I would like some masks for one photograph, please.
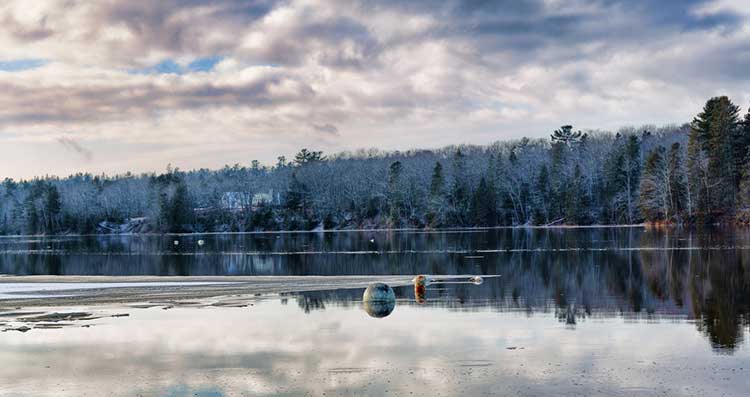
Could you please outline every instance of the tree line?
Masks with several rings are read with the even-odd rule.
[[[483,145],[458,145],[435,150],[381,151],[374,149],[328,155],[303,148],[291,161],[280,155],[275,165],[267,166],[254,159],[248,167],[237,164],[217,170],[203,169],[184,171],[168,166],[165,173],[108,175],[76,174],[64,178],[48,177],[16,181],[6,177],[0,188],[0,234],[100,233],[115,230],[105,225],[135,224],[134,232],[203,232],[277,230],[480,227],[538,225],[636,224],[644,222],[679,225],[713,223],[750,223],[750,111],[740,118],[740,108],[724,96],[709,99],[691,123],[661,127],[624,128],[616,132],[598,131],[579,132],[568,124],[553,131],[548,139],[523,139]],[[245,195],[273,192],[273,200],[241,206],[227,206],[223,199],[235,192]]]

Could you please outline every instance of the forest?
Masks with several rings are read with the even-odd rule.
[[[215,170],[202,169],[186,171],[168,166],[164,173],[97,175],[81,173],[64,177],[42,177],[26,180],[4,179],[0,188],[0,235],[45,234],[236,232],[287,230],[323,230],[391,228],[456,228],[465,227],[648,224],[657,225],[750,224],[750,109],[746,114],[726,96],[711,98],[689,124],[622,128],[616,132],[592,130],[583,132],[566,125],[552,131],[549,138],[500,141],[487,145],[456,145],[435,150],[383,151],[374,149],[325,155],[319,151],[303,149],[290,161],[281,155],[274,165],[264,165],[256,160]]]

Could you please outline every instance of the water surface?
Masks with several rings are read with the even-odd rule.
[[[362,288],[263,296],[241,308],[126,308],[131,317],[93,320],[93,326],[0,333],[0,379],[0,395],[26,394],[77,395],[110,389],[115,395],[245,395],[306,394],[480,395],[484,394],[745,395],[750,383],[750,351],[747,343],[750,320],[750,234],[744,231],[651,231],[632,229],[500,230],[440,233],[400,232],[175,236],[119,236],[0,239],[0,274],[108,275],[348,275],[479,274],[500,276],[486,279],[483,284],[434,284],[421,296],[410,287],[396,287],[397,302],[392,313],[384,318],[372,318],[362,309]]]

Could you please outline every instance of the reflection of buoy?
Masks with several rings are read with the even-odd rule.
[[[476,285],[481,285],[483,282],[483,278],[479,276],[472,276],[469,281]]]
[[[201,240],[197,240],[199,241],[197,242],[199,246],[203,246],[205,242],[203,241],[205,240],[199,239]]]
[[[174,240],[173,244],[176,246],[180,245],[179,244],[179,241],[178,240]]]
[[[382,283],[373,283],[368,286],[363,295],[363,308],[371,317],[378,318],[382,318],[388,316],[395,309],[395,294],[392,288],[386,284]]]

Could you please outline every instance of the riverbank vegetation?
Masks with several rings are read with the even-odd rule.
[[[270,167],[253,160],[248,167],[237,164],[217,170],[204,169],[185,171],[170,167],[164,173],[108,175],[78,174],[63,178],[49,177],[18,181],[6,178],[0,187],[0,234],[158,232],[183,232],[342,229],[413,227],[422,228],[531,225],[637,224],[750,223],[750,111],[741,117],[740,108],[725,97],[711,98],[691,123],[679,126],[624,128],[617,132],[597,131],[579,132],[568,124],[553,131],[549,139],[523,139],[483,145],[462,145],[433,150],[394,151],[362,150],[325,156],[322,152],[302,150],[290,161],[283,157]]]

